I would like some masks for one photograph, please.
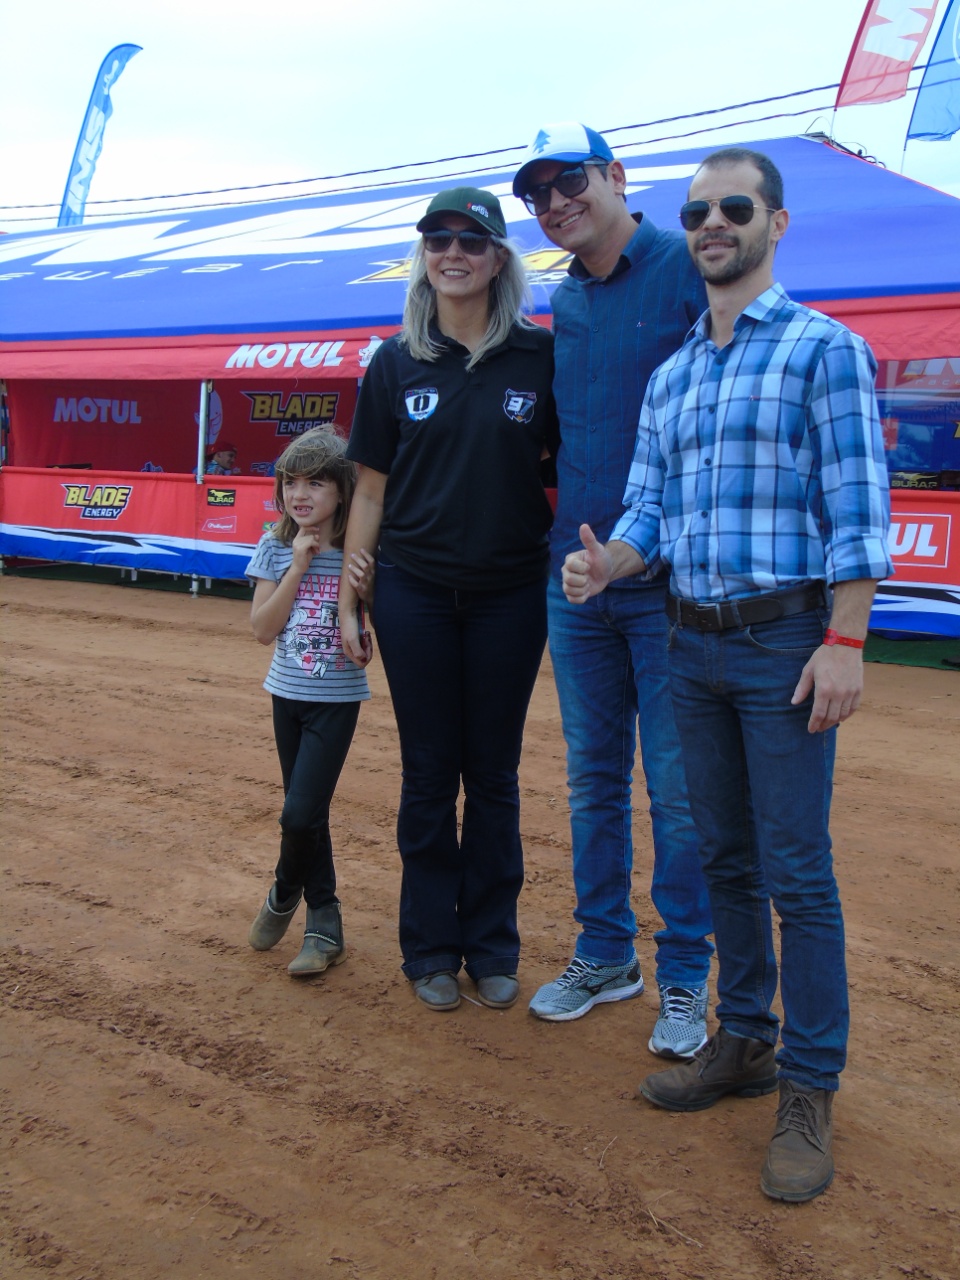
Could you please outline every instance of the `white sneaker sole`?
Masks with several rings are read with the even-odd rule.
[[[707,1043],[708,1038],[705,1034],[700,1043],[689,1051],[679,1052],[667,1045],[658,1048],[652,1036],[648,1042],[648,1049],[652,1054],[661,1058],[673,1060],[691,1060],[699,1050]]]

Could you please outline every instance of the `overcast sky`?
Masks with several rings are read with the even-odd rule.
[[[50,211],[0,209],[0,230],[27,231],[54,224],[76,140],[99,63],[114,44],[141,44],[112,92],[114,107],[87,206],[88,216],[98,211],[95,201],[291,180],[525,145],[544,122],[574,118],[604,130],[839,82],[865,0],[723,0],[550,0],[486,0],[472,6],[435,0],[130,0],[32,0],[5,9],[0,61],[0,206],[51,203]],[[834,89],[708,119],[610,135],[612,144],[687,132],[704,125],[802,109],[806,114],[658,144],[659,150],[768,138],[816,127],[830,133]],[[899,170],[914,93],[896,103],[843,109],[832,126],[836,139]],[[960,133],[950,142],[910,143],[904,172],[960,196]],[[14,221],[40,212],[46,223]]]

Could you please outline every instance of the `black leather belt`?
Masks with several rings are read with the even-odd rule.
[[[705,632],[716,632],[776,620],[827,605],[824,581],[819,580],[776,592],[713,603],[699,603],[667,594],[666,611],[669,618],[683,626],[691,626]]]

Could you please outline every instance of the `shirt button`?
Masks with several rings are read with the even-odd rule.
[[[599,332],[601,326],[597,325],[593,325],[593,332],[595,333]]]
[[[711,459],[709,458],[705,458],[704,461],[704,465],[706,466],[710,466],[711,464]]]
[[[710,406],[708,410],[709,413],[715,413],[716,411],[716,407],[714,406]]]
[[[706,570],[707,567],[706,563],[701,562],[697,567],[701,570]]]
[[[595,383],[597,380],[597,375],[595,374],[591,376],[591,382]]]
[[[706,511],[702,511],[701,514],[702,518],[707,518],[708,516],[708,512]]]

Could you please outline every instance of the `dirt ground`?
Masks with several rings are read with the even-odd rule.
[[[655,1017],[648,816],[638,814],[636,897],[648,993],[567,1025],[542,1024],[526,1013],[526,999],[566,964],[574,938],[562,742],[551,673],[545,661],[528,721],[522,779],[528,879],[521,901],[522,1003],[499,1013],[465,1000],[457,1012],[437,1016],[417,1005],[400,971],[395,925],[399,870],[393,835],[400,774],[391,707],[379,665],[336,801],[333,821],[349,960],[320,979],[299,983],[285,974],[303,918],[274,952],[254,953],[245,940],[275,863],[280,784],[262,678],[270,655],[251,638],[245,602],[7,576],[3,581],[4,815],[0,1079],[0,1275],[85,1280],[307,1276],[344,1280],[636,1280],[889,1280],[960,1276],[960,973],[958,937],[960,677],[949,671],[869,666],[867,705],[842,732],[834,810],[835,845],[848,928],[853,1020],[850,1060],[837,1106],[836,1182],[808,1206],[773,1204],[757,1184],[777,1099],[725,1100],[706,1113],[674,1117],[636,1099],[636,1083],[658,1065],[644,1047]]]

